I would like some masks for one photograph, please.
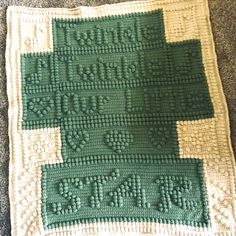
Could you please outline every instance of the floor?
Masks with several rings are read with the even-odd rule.
[[[65,7],[70,8],[82,5],[92,6],[113,3],[124,2],[124,0],[1,0],[0,3],[0,81],[0,236],[6,236],[10,235],[10,224],[8,190],[8,173],[9,151],[8,145],[7,112],[6,80],[5,67],[5,61],[4,57],[5,51],[6,27],[6,10],[8,5],[20,5],[34,7]],[[236,0],[209,0],[209,5],[212,25],[212,29],[214,37],[219,68],[224,90],[229,110],[232,143],[236,155],[236,59],[235,61],[236,53]]]

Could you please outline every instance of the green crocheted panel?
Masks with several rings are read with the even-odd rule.
[[[63,163],[57,164],[47,164],[42,167],[42,203],[41,211],[44,229],[90,222],[123,221],[155,222],[203,227],[210,225],[208,209],[208,199],[206,191],[202,160],[190,158],[180,159],[176,121],[195,120],[214,117],[214,113],[202,61],[200,40],[187,40],[174,43],[167,43],[165,35],[163,15],[162,9],[143,13],[134,13],[116,16],[82,19],[54,19],[52,24],[53,38],[53,52],[43,53],[30,53],[21,55],[21,66],[23,109],[23,129],[28,130],[53,127],[60,127],[62,147],[61,152]]]

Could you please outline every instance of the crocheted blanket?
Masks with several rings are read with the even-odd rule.
[[[233,154],[230,146],[228,115],[217,66],[207,4],[207,0],[161,0],[131,2],[95,7],[81,7],[73,9],[39,9],[20,7],[9,7],[7,15],[8,30],[6,55],[9,105],[9,130],[11,155],[10,166],[10,192],[12,235],[66,236],[71,235],[235,235],[235,170]]]

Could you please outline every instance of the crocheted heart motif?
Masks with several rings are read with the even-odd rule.
[[[77,130],[72,131],[68,132],[66,136],[66,140],[68,144],[71,148],[72,149],[77,152],[81,151],[82,147],[83,149],[85,145],[89,140],[89,135],[87,131]]]
[[[29,111],[30,110],[35,113],[38,117],[42,118],[44,116],[52,109],[54,104],[53,105],[53,100],[49,97],[44,97],[40,98],[32,98],[28,104]]]
[[[120,153],[130,145],[134,140],[132,133],[131,135],[128,131],[124,131],[113,130],[109,131],[108,131],[105,137],[105,140],[108,146],[114,151],[118,153]]]
[[[151,142],[157,149],[161,149],[165,147],[165,146],[168,142],[170,139],[171,135],[170,130],[166,127],[157,127],[153,128],[150,128],[149,133],[149,138]]]

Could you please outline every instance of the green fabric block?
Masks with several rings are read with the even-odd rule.
[[[42,211],[45,227],[49,228],[69,225],[77,223],[83,223],[105,221],[144,221],[166,223],[177,223],[203,227],[209,224],[208,220],[209,218],[205,193],[204,179],[202,171],[202,161],[189,159],[179,160],[161,160],[155,156],[151,157],[143,156],[113,156],[102,156],[86,158],[80,158],[69,163],[48,165],[43,168],[42,183]]]

